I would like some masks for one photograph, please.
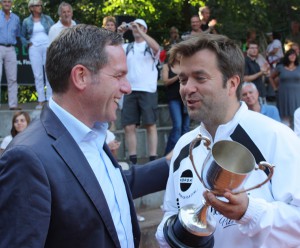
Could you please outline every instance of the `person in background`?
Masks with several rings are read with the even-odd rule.
[[[42,109],[44,103],[49,100],[52,94],[52,90],[44,70],[45,65],[47,48],[49,44],[49,39],[48,35],[50,28],[54,23],[51,17],[42,13],[43,4],[41,0],[29,0],[28,5],[30,12],[30,16],[24,19],[22,25],[21,37],[23,45],[27,46],[29,50],[29,57],[35,81],[35,85],[38,96],[38,104],[35,109]],[[45,80],[46,82],[46,96],[45,93]]]
[[[245,56],[247,55],[247,51],[249,47],[250,44],[248,43],[251,41],[256,41],[257,39],[257,33],[255,29],[252,28],[248,30],[246,35],[246,39],[245,43],[242,44],[242,51],[244,52]]]
[[[265,76],[269,75],[270,69],[269,63],[265,62],[261,67],[256,61],[259,53],[259,48],[257,42],[253,40],[249,40],[249,45],[247,51],[247,55],[245,58],[245,65],[244,80],[247,82],[253,82],[256,86],[259,92],[259,99],[261,103],[266,103],[266,90],[265,85],[263,80]]]
[[[4,65],[6,76],[8,88],[8,103],[10,110],[19,110],[22,108],[18,107],[18,100],[17,69],[17,57],[15,49],[16,43],[17,45],[17,40],[20,36],[20,21],[19,17],[15,14],[11,12],[13,0],[0,0],[2,8],[0,11],[0,82],[1,84],[3,65]]]
[[[169,38],[163,42],[163,46],[165,51],[167,52],[172,46],[180,42],[181,40],[179,33],[178,27],[177,29],[175,26],[172,26],[169,31]]]
[[[107,16],[103,18],[102,27],[103,28],[110,31],[115,32],[117,31],[117,25],[115,17],[111,16]],[[115,121],[112,121],[109,128],[112,132],[116,130],[117,129]],[[123,102],[123,97],[119,102],[119,107],[121,110]]]
[[[2,142],[0,148],[0,153],[2,153],[6,148],[15,136],[26,129],[30,122],[30,117],[28,113],[24,111],[19,111],[14,113],[12,120],[11,134],[5,137]]]
[[[287,36],[285,41],[288,42],[294,42],[298,44],[300,44],[300,23],[298,21],[294,20],[293,20],[290,25],[290,34]]]
[[[281,118],[283,123],[287,125],[293,129],[293,116],[295,111],[300,105],[300,68],[299,64],[295,50],[291,49],[286,52],[282,61],[282,64],[279,64],[273,71],[270,76],[269,80],[271,84],[275,91],[278,91],[278,107]],[[278,76],[279,80],[275,80]]]
[[[123,44],[123,48],[127,57],[128,73],[127,78],[131,85],[132,89],[131,94],[124,95],[124,100],[121,115],[121,121],[125,131],[125,138],[129,156],[130,163],[135,164],[137,163],[137,132],[136,127],[140,125],[140,122],[146,128],[149,160],[151,161],[157,159],[157,142],[158,142],[156,122],[157,118],[157,85],[158,71],[156,67],[157,66],[160,53],[160,46],[151,36],[147,34],[148,28],[146,22],[142,19],[137,19],[130,23],[130,27],[126,27],[126,25],[122,24],[118,27],[118,33],[125,33],[129,28],[132,32],[135,42]]]
[[[103,28],[104,28],[113,32],[116,32],[117,28],[117,25],[115,17],[111,16],[107,16],[103,18],[102,27]]]
[[[201,22],[200,23],[200,28],[202,32],[204,32],[216,34],[217,32],[215,29],[216,23],[217,25],[217,20],[215,19],[210,20],[210,10],[208,6],[204,6],[199,8],[199,17]]]
[[[121,141],[116,140],[116,135],[115,137],[114,133],[109,130],[107,130],[106,141],[107,144],[110,150],[116,159],[117,159],[117,153],[121,143],[119,142]]]
[[[169,166],[166,158],[161,158],[142,166],[134,166],[123,172],[105,142],[108,122],[116,119],[116,111],[120,97],[131,92],[130,85],[126,77],[127,72],[126,57],[122,46],[123,38],[116,33],[90,25],[79,24],[65,30],[50,44],[47,54],[46,69],[53,91],[53,95],[43,109],[40,117],[21,133],[15,137],[0,159],[0,247],[55,247],[74,248],[103,247],[108,248],[139,247],[140,231],[132,199],[165,189]]]
[[[241,93],[241,100],[243,100],[247,105],[250,110],[258,112],[267,116],[277,121],[281,122],[279,112],[276,106],[265,104],[261,104],[259,101],[259,93],[255,84],[251,82],[245,82],[242,84]]]
[[[202,32],[202,31],[200,27],[201,23],[200,18],[198,15],[193,15],[190,20],[191,30],[191,31],[186,32],[182,34],[181,39],[184,40],[188,39],[194,36],[196,36]]]
[[[169,110],[172,122],[172,129],[169,134],[167,143],[165,151],[165,154],[169,154],[168,153],[175,148],[174,147],[178,140],[182,135],[190,130],[190,119],[188,114],[187,109],[184,105],[179,92],[180,85],[179,78],[180,69],[179,66],[180,58],[179,55],[175,62],[171,66],[168,62],[163,65],[162,74],[162,79],[165,86],[166,96],[167,97]]]
[[[289,43],[285,43],[284,48],[285,52],[286,52],[291,49],[295,50],[297,57],[298,62],[300,62],[300,48],[298,43],[292,42],[287,42]]]
[[[272,31],[274,32],[268,34],[269,43],[266,49],[266,57],[271,67],[271,71],[276,67],[277,63],[279,63],[281,59],[284,56],[282,44],[280,40],[281,36],[279,32]]]
[[[202,34],[195,38],[184,41],[172,47],[170,51],[170,64],[176,57],[178,53],[181,57],[180,62],[180,93],[187,106],[190,118],[199,123],[198,127],[182,136],[177,143],[174,149],[169,172],[169,177],[164,199],[164,216],[157,230],[156,237],[161,248],[170,247],[164,237],[163,228],[167,220],[177,215],[180,208],[192,203],[201,205],[203,197],[209,206],[208,210],[216,223],[216,229],[214,233],[214,247],[218,248],[227,247],[247,248],[252,247],[300,247],[300,186],[299,182],[300,168],[299,164],[300,158],[299,148],[300,140],[291,129],[281,123],[254,111],[249,110],[245,103],[240,100],[240,93],[244,72],[244,56],[237,43],[225,36],[216,34]],[[255,157],[256,165],[263,160],[275,166],[272,179],[260,187],[251,191],[235,194],[228,190],[222,195],[217,197],[203,186],[196,174],[201,172],[203,164],[209,152],[203,141],[198,143],[191,151],[195,160],[197,173],[192,165],[189,155],[189,148],[191,143],[200,134],[211,140],[210,148],[219,141],[224,140],[235,141],[247,147]],[[250,174],[243,185],[245,189],[257,185],[267,178],[265,171],[259,170]]]
[[[76,25],[76,22],[72,20],[73,14],[73,10],[72,6],[68,3],[64,2],[61,2],[58,8],[58,10],[59,20],[54,25],[50,27],[49,34],[49,44],[58,36],[63,29],[68,28],[72,26]]]
[[[294,113],[294,131],[299,138],[300,136],[300,107],[296,109]]]

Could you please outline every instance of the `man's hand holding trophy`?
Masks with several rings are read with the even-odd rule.
[[[185,248],[191,247],[208,248],[213,247],[214,243],[214,239],[213,234],[216,227],[216,223],[214,217],[207,211],[210,206],[225,216],[231,219],[236,220],[240,219],[246,211],[248,204],[248,198],[246,192],[259,187],[268,182],[273,177],[274,167],[268,163],[263,161],[259,163],[257,168],[255,159],[251,152],[244,146],[237,142],[229,140],[223,140],[216,142],[210,150],[211,142],[209,138],[200,134],[190,143],[189,155],[192,165],[197,176],[203,185],[207,190],[204,194],[204,199],[202,205],[189,204],[181,208],[178,214],[171,217],[166,221],[164,228],[164,235],[169,245],[174,248],[184,247]],[[267,170],[267,177],[264,181],[257,185],[247,189],[243,189],[243,184],[252,171],[259,170]],[[197,143],[203,141],[209,151],[207,156],[203,163],[202,168],[195,164],[193,153],[193,149]],[[227,202],[221,201],[216,197],[226,197]],[[201,173],[199,174],[197,168],[201,168]]]

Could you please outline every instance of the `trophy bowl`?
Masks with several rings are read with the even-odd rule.
[[[225,190],[229,190],[235,194],[245,192],[259,187],[269,181],[273,175],[274,167],[268,163],[263,161],[259,163],[257,168],[255,159],[251,152],[244,146],[237,142],[229,140],[224,140],[216,142],[210,150],[210,139],[200,134],[190,143],[189,155],[192,165],[197,176],[205,188],[217,196],[223,196]],[[213,234],[217,225],[214,218],[208,211],[209,205],[204,201],[202,206],[191,204],[182,207],[177,215],[170,217],[165,224],[164,230],[164,234],[169,245],[174,248],[181,247],[195,247],[208,248],[213,247],[214,241]],[[193,151],[195,144],[204,140],[206,147],[209,151],[202,166],[200,175],[195,164],[193,156]],[[267,178],[262,183],[247,189],[242,189],[246,179],[253,171],[258,169],[269,171]]]

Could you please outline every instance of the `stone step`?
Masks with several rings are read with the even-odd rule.
[[[1,104],[0,107],[0,137],[4,137],[10,133],[12,117],[15,111],[10,111],[7,104]],[[157,115],[158,113],[157,127],[168,127],[172,126],[172,124],[169,113],[168,107],[166,104],[162,104],[158,106],[158,110]],[[40,112],[40,110],[35,110],[36,103],[35,103],[29,102],[31,103],[26,103],[18,105],[22,108],[23,111],[27,111],[30,115],[32,120],[39,118]],[[121,114],[120,110],[117,110],[117,120],[115,121],[116,131],[121,130],[123,129],[121,123]]]
[[[163,211],[159,208],[154,208],[156,209],[147,209],[143,211],[140,211],[137,213],[141,215],[146,218],[144,222],[139,222],[140,227],[141,231],[141,237],[140,248],[159,248],[159,246],[156,240],[155,235],[157,228],[157,227],[162,219],[163,215]]]

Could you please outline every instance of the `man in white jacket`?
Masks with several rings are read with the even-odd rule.
[[[172,216],[178,214],[180,208],[189,204],[201,205],[203,197],[210,206],[209,210],[215,219],[217,224],[214,234],[214,248],[240,247],[244,248],[259,247],[300,247],[300,185],[299,181],[300,169],[300,155],[299,150],[300,140],[291,129],[280,123],[253,111],[248,110],[247,106],[239,99],[244,70],[244,58],[242,52],[233,41],[222,35],[203,34],[196,38],[187,40],[178,44],[171,49],[171,62],[179,52],[181,56],[181,72],[179,76],[181,82],[180,93],[188,109],[190,117],[200,123],[199,127],[181,137],[175,147],[170,166],[170,172],[164,202],[164,217],[157,230],[156,237],[161,247],[169,247],[163,233],[165,222]],[[199,133],[209,138],[212,142],[211,146],[219,140],[233,140],[243,144],[251,151],[255,158],[257,164],[261,161],[266,161],[276,166],[271,181],[257,189],[245,193],[235,194],[227,192],[221,197],[217,197],[205,189],[198,178],[189,158],[189,145]],[[201,168],[208,151],[202,142],[192,150],[198,173],[201,174]],[[243,187],[247,188],[259,184],[267,178],[267,174],[261,170],[251,172]],[[184,180],[189,177],[188,183]]]

